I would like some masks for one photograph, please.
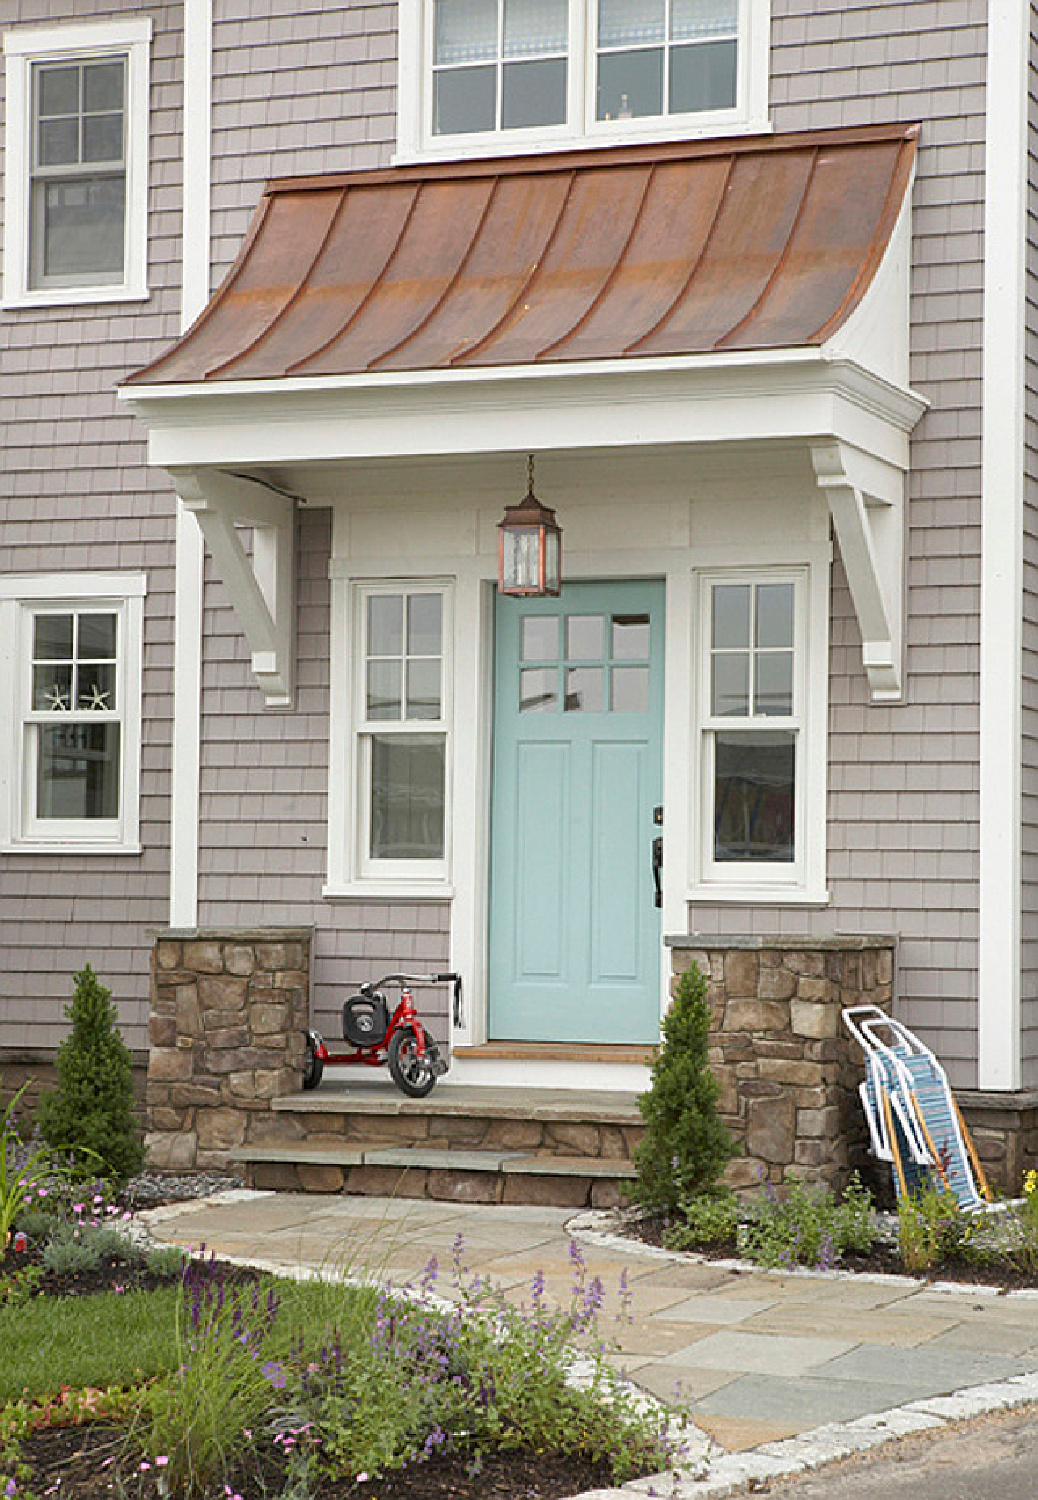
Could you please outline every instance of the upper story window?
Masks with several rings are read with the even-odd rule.
[[[577,143],[620,141],[766,127],[770,0],[423,0],[422,4],[401,8],[399,157],[493,153],[508,149],[527,151]]]
[[[148,138],[148,53],[151,31],[150,20],[15,31],[4,35],[7,78],[7,155],[3,301],[9,307],[146,297],[146,230]]]

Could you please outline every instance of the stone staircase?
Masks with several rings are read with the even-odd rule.
[[[387,1081],[346,1083],[326,1079],[316,1091],[276,1098],[257,1138],[232,1152],[252,1187],[492,1203],[609,1207],[619,1204],[624,1183],[635,1175],[631,1152],[644,1131],[633,1091],[514,1088],[442,1082],[424,1100],[407,1099]]]

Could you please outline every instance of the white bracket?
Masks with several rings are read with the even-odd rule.
[[[862,656],[873,701],[899,700],[902,696],[902,629],[904,610],[904,563],[905,473],[838,439],[814,442],[810,448],[818,485],[825,494],[862,637]]]
[[[251,667],[269,707],[290,707],[292,696],[294,592],[294,501],[250,478],[214,469],[174,469],[170,471],[185,508],[194,514],[240,622],[251,652]],[[252,558],[248,556],[236,526],[244,524],[253,528]]]

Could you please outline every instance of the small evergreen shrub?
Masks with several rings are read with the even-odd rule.
[[[673,1003],[663,1022],[664,1039],[653,1066],[650,1088],[637,1101],[646,1125],[644,1138],[634,1154],[638,1175],[632,1189],[633,1196],[651,1211],[673,1216],[683,1201],[710,1189],[737,1148],[717,1112],[718,1085],[708,1065],[709,1012],[705,979],[696,967],[681,974]]]
[[[144,1154],[133,1119],[134,1098],[130,1055],[119,1033],[115,1006],[109,990],[100,984],[89,964],[74,977],[73,999],[64,1011],[72,1026],[71,1034],[59,1046],[56,1062],[59,1086],[41,1097],[36,1118],[41,1135],[54,1149],[87,1155],[93,1169],[122,1183],[142,1167]]]

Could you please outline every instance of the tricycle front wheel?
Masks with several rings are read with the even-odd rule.
[[[396,1031],[390,1041],[388,1051],[388,1066],[394,1082],[408,1097],[420,1098],[426,1096],[434,1086],[437,1075],[432,1066],[435,1044],[428,1037],[426,1052],[418,1052],[417,1040],[413,1031]]]

